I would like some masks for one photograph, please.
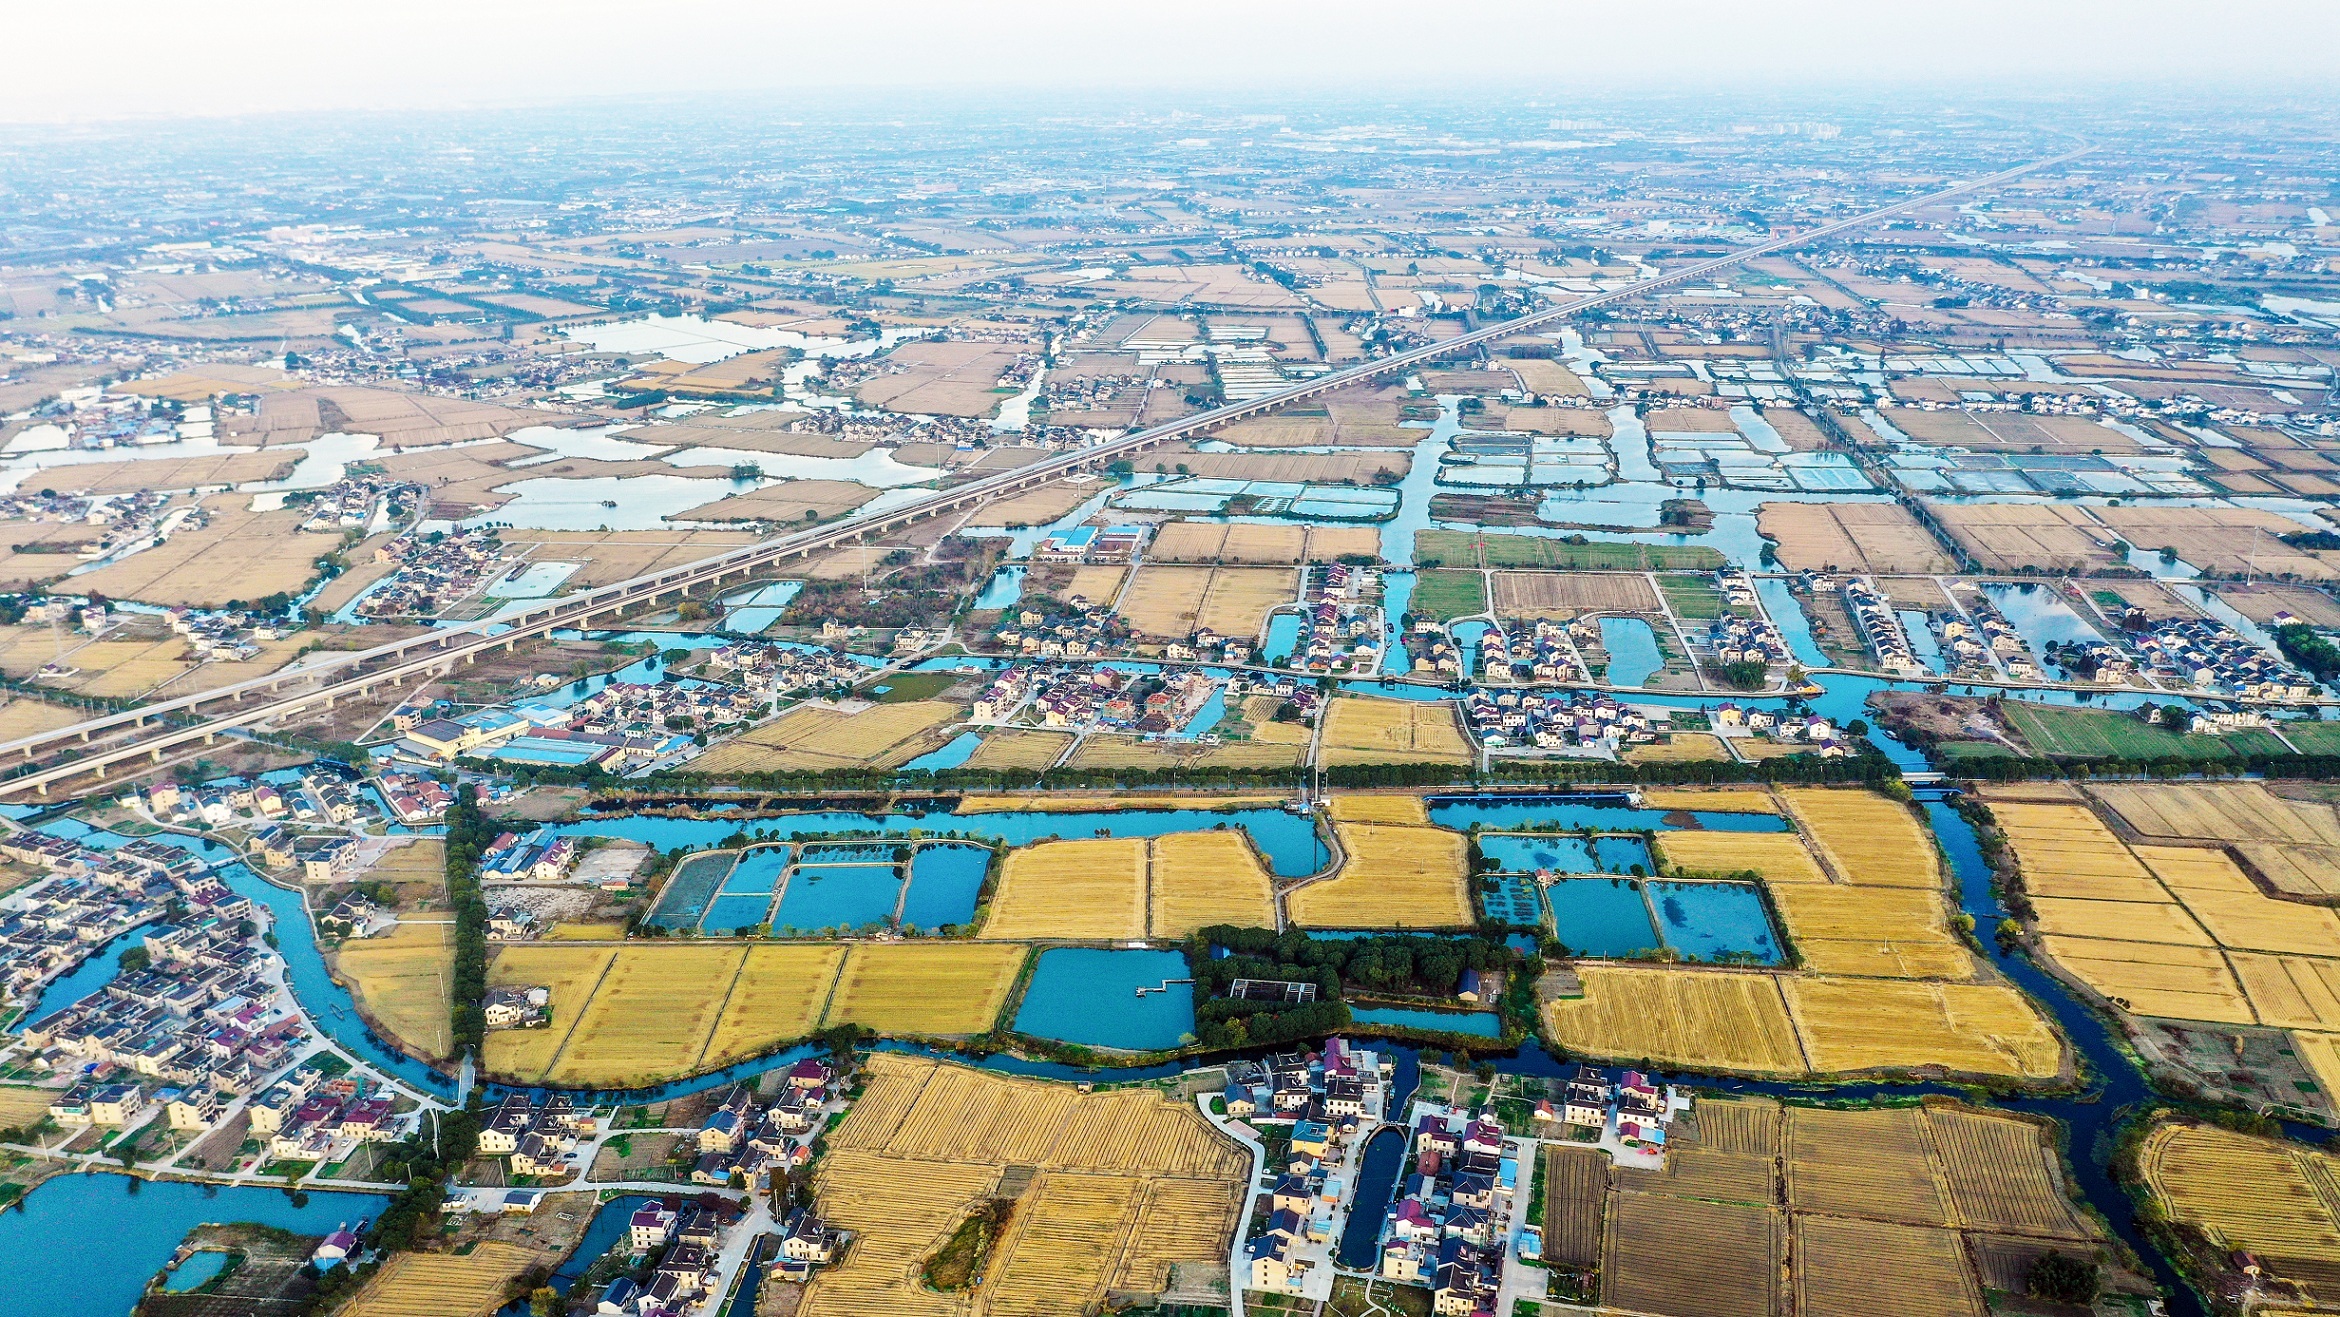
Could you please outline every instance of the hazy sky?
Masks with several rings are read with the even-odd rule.
[[[2340,68],[2340,0],[1730,0],[1407,0],[1213,0],[1045,2],[1034,0],[625,0],[0,0],[0,26],[13,52],[0,87],[0,122],[352,109],[457,108],[619,97],[859,86],[1257,89],[1272,94],[1323,88],[1406,90],[1618,86],[1694,91],[1740,84],[1787,91],[1822,84],[1996,83],[2050,92],[2080,81],[2268,83],[2320,79],[2328,92]]]

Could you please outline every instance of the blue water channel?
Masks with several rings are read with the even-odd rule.
[[[1338,1259],[1342,1266],[1355,1270],[1374,1270],[1377,1266],[1377,1249],[1388,1203],[1405,1163],[1406,1136],[1398,1128],[1383,1128],[1368,1141],[1361,1162],[1353,1208],[1338,1247]]]
[[[1584,795],[1435,796],[1429,797],[1429,816],[1432,823],[1465,832],[1474,825],[1487,829],[1542,828],[1573,830],[1586,827],[1609,831],[1662,831],[1674,828],[1667,811],[1630,808],[1617,796],[1614,803],[1596,803]],[[1697,828],[1720,831],[1773,832],[1788,830],[1785,819],[1776,815],[1694,811],[1689,814]]]
[[[1147,1050],[1177,1047],[1195,1028],[1193,989],[1188,967],[1182,952],[1055,947],[1042,953],[1013,1026],[1017,1032],[1086,1046]]]
[[[318,1236],[378,1215],[389,1199],[375,1195],[313,1192],[297,1208],[282,1190],[143,1181],[103,1173],[61,1176],[40,1184],[20,1201],[19,1209],[0,1213],[0,1288],[18,1308],[58,1316],[117,1317],[132,1310],[148,1280],[161,1270],[189,1230],[208,1222],[249,1222]]]
[[[1501,1033],[1501,1019],[1496,1013],[1485,1011],[1437,1011],[1401,1008],[1352,1008],[1351,1017],[1361,1024],[1462,1034],[1478,1037],[1497,1038]]]

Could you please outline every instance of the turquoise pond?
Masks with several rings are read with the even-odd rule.
[[[901,926],[927,931],[968,921],[973,915],[991,857],[990,850],[962,843],[920,846],[911,863],[909,884],[901,912]]]
[[[700,931],[713,935],[733,935],[735,931],[765,922],[771,903],[770,894],[727,895],[719,896],[709,904],[699,923]]]
[[[1545,893],[1555,921],[1555,935],[1571,953],[1584,956],[1618,958],[1649,954],[1661,946],[1648,906],[1636,884],[1622,879],[1587,878],[1556,881]]]
[[[785,845],[771,846],[750,847],[740,858],[721,887],[721,895],[726,897],[741,895],[769,895],[777,890],[782,875],[792,858],[794,848]]]
[[[1183,953],[1172,951],[1059,948],[1043,951],[1013,1027],[1017,1032],[1077,1044],[1137,1050],[1173,1048],[1196,1028],[1192,983],[1173,983],[1158,992],[1168,980],[1187,979],[1189,972]]]
[[[890,863],[799,866],[790,874],[773,920],[774,928],[804,932],[833,927],[854,927],[883,922],[891,917],[900,901],[901,881],[898,868]]]
[[[659,902],[646,922],[664,928],[682,928],[696,926],[714,894],[733,864],[734,857],[728,853],[690,856],[679,863],[661,893]]]
[[[902,766],[905,771],[939,771],[962,767],[980,746],[984,737],[978,732],[968,731],[959,734],[943,746],[911,760]]]
[[[1262,660],[1269,665],[1279,664],[1290,658],[1298,644],[1301,628],[1301,618],[1296,612],[1278,612],[1269,617],[1266,641],[1261,652]]]
[[[1500,1017],[1491,1012],[1453,1012],[1392,1008],[1351,1008],[1352,1019],[1361,1024],[1434,1031],[1492,1038],[1499,1037],[1501,1033]]]
[[[1729,883],[1687,883],[1652,881],[1647,886],[1649,901],[1658,914],[1665,942],[1689,960],[1714,961],[1747,959],[1764,964],[1777,963],[1780,950],[1761,895],[1754,885]]]
[[[184,1293],[198,1288],[225,1270],[229,1255],[223,1251],[207,1249],[192,1254],[171,1271],[164,1280],[162,1288],[167,1293]]]
[[[0,1213],[0,1289],[19,1307],[59,1317],[118,1317],[134,1308],[147,1281],[168,1262],[188,1230],[207,1222],[252,1222],[316,1236],[379,1214],[389,1200],[381,1196],[312,1191],[298,1208],[282,1190],[204,1186],[178,1182],[142,1182],[111,1174],[61,1176],[43,1183],[22,1199],[19,1209]]]
[[[1478,840],[1482,852],[1500,871],[1525,873],[1544,868],[1558,872],[1630,872],[1637,864],[1645,874],[1655,868],[1647,844],[1640,837],[1606,836],[1592,839],[1555,835],[1482,834]]]
[[[1609,654],[1609,663],[1603,680],[1611,686],[1640,686],[1653,674],[1662,669],[1664,661],[1656,642],[1654,633],[1648,623],[1638,618],[1602,617],[1599,621],[1603,647]]]

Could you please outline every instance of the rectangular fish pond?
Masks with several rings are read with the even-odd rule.
[[[1553,884],[1546,893],[1559,941],[1575,955],[1596,958],[1627,958],[1670,949],[1687,961],[1778,964],[1781,946],[1759,891],[1752,885],[1737,883],[1649,881],[1645,883],[1623,878],[1567,878]]]
[[[926,931],[967,922],[972,918],[993,852],[987,848],[966,844],[942,843],[919,846],[912,860],[908,888],[902,904],[901,926]]]
[[[1647,845],[1639,836],[1601,836],[1589,840],[1573,836],[1542,834],[1483,834],[1477,839],[1482,853],[1502,872],[1530,873],[1543,868],[1561,873],[1632,872],[1637,865],[1643,874],[1654,871],[1655,866]]]
[[[889,921],[900,903],[902,884],[899,869],[893,864],[860,864],[799,865],[791,872],[772,922],[777,930],[808,933],[827,928],[855,928]]]
[[[1042,953],[1013,1026],[1017,1032],[1081,1045],[1136,1050],[1176,1048],[1195,1028],[1193,989],[1184,954],[1168,951],[1055,948]]]
[[[1500,1017],[1494,1013],[1482,1011],[1456,1012],[1398,1008],[1353,1008],[1351,1012],[1352,1019],[1359,1024],[1462,1034],[1495,1039],[1501,1035]]]
[[[1631,808],[1619,797],[1587,799],[1565,795],[1454,795],[1428,798],[1430,822],[1465,832],[1475,823],[1486,829],[1576,829],[1587,826],[1597,831],[1660,831],[1681,826],[1720,831],[1771,832],[1788,830],[1786,820],[1778,815],[1711,812],[1675,812]],[[1669,818],[1682,818],[1686,823],[1668,822]]]
[[[733,866],[736,856],[734,852],[724,851],[689,856],[680,862],[666,884],[648,922],[659,927],[670,929],[696,927],[715,892]]]

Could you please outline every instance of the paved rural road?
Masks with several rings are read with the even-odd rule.
[[[783,536],[665,571],[568,596],[501,618],[464,623],[344,656],[334,664],[242,682],[0,743],[0,762],[13,756],[27,762],[43,752],[71,744],[86,750],[71,761],[0,781],[0,797],[47,791],[49,784],[144,757],[159,761],[163,749],[227,733],[446,667],[492,648],[645,603],[804,555],[853,543],[939,513],[961,510],[1078,472],[1095,471],[1150,448],[1365,381],[1407,371],[1468,349],[1567,319],[1581,312],[1696,280],[1763,256],[1796,248],[2075,159],[2094,148],[2082,148],[1758,244],[1605,292],[1585,295],[1448,340],[1361,364],[1242,403],[1231,404],[930,495],[901,507]],[[128,743],[92,745],[101,736],[128,736]],[[169,715],[201,721],[164,722]]]

